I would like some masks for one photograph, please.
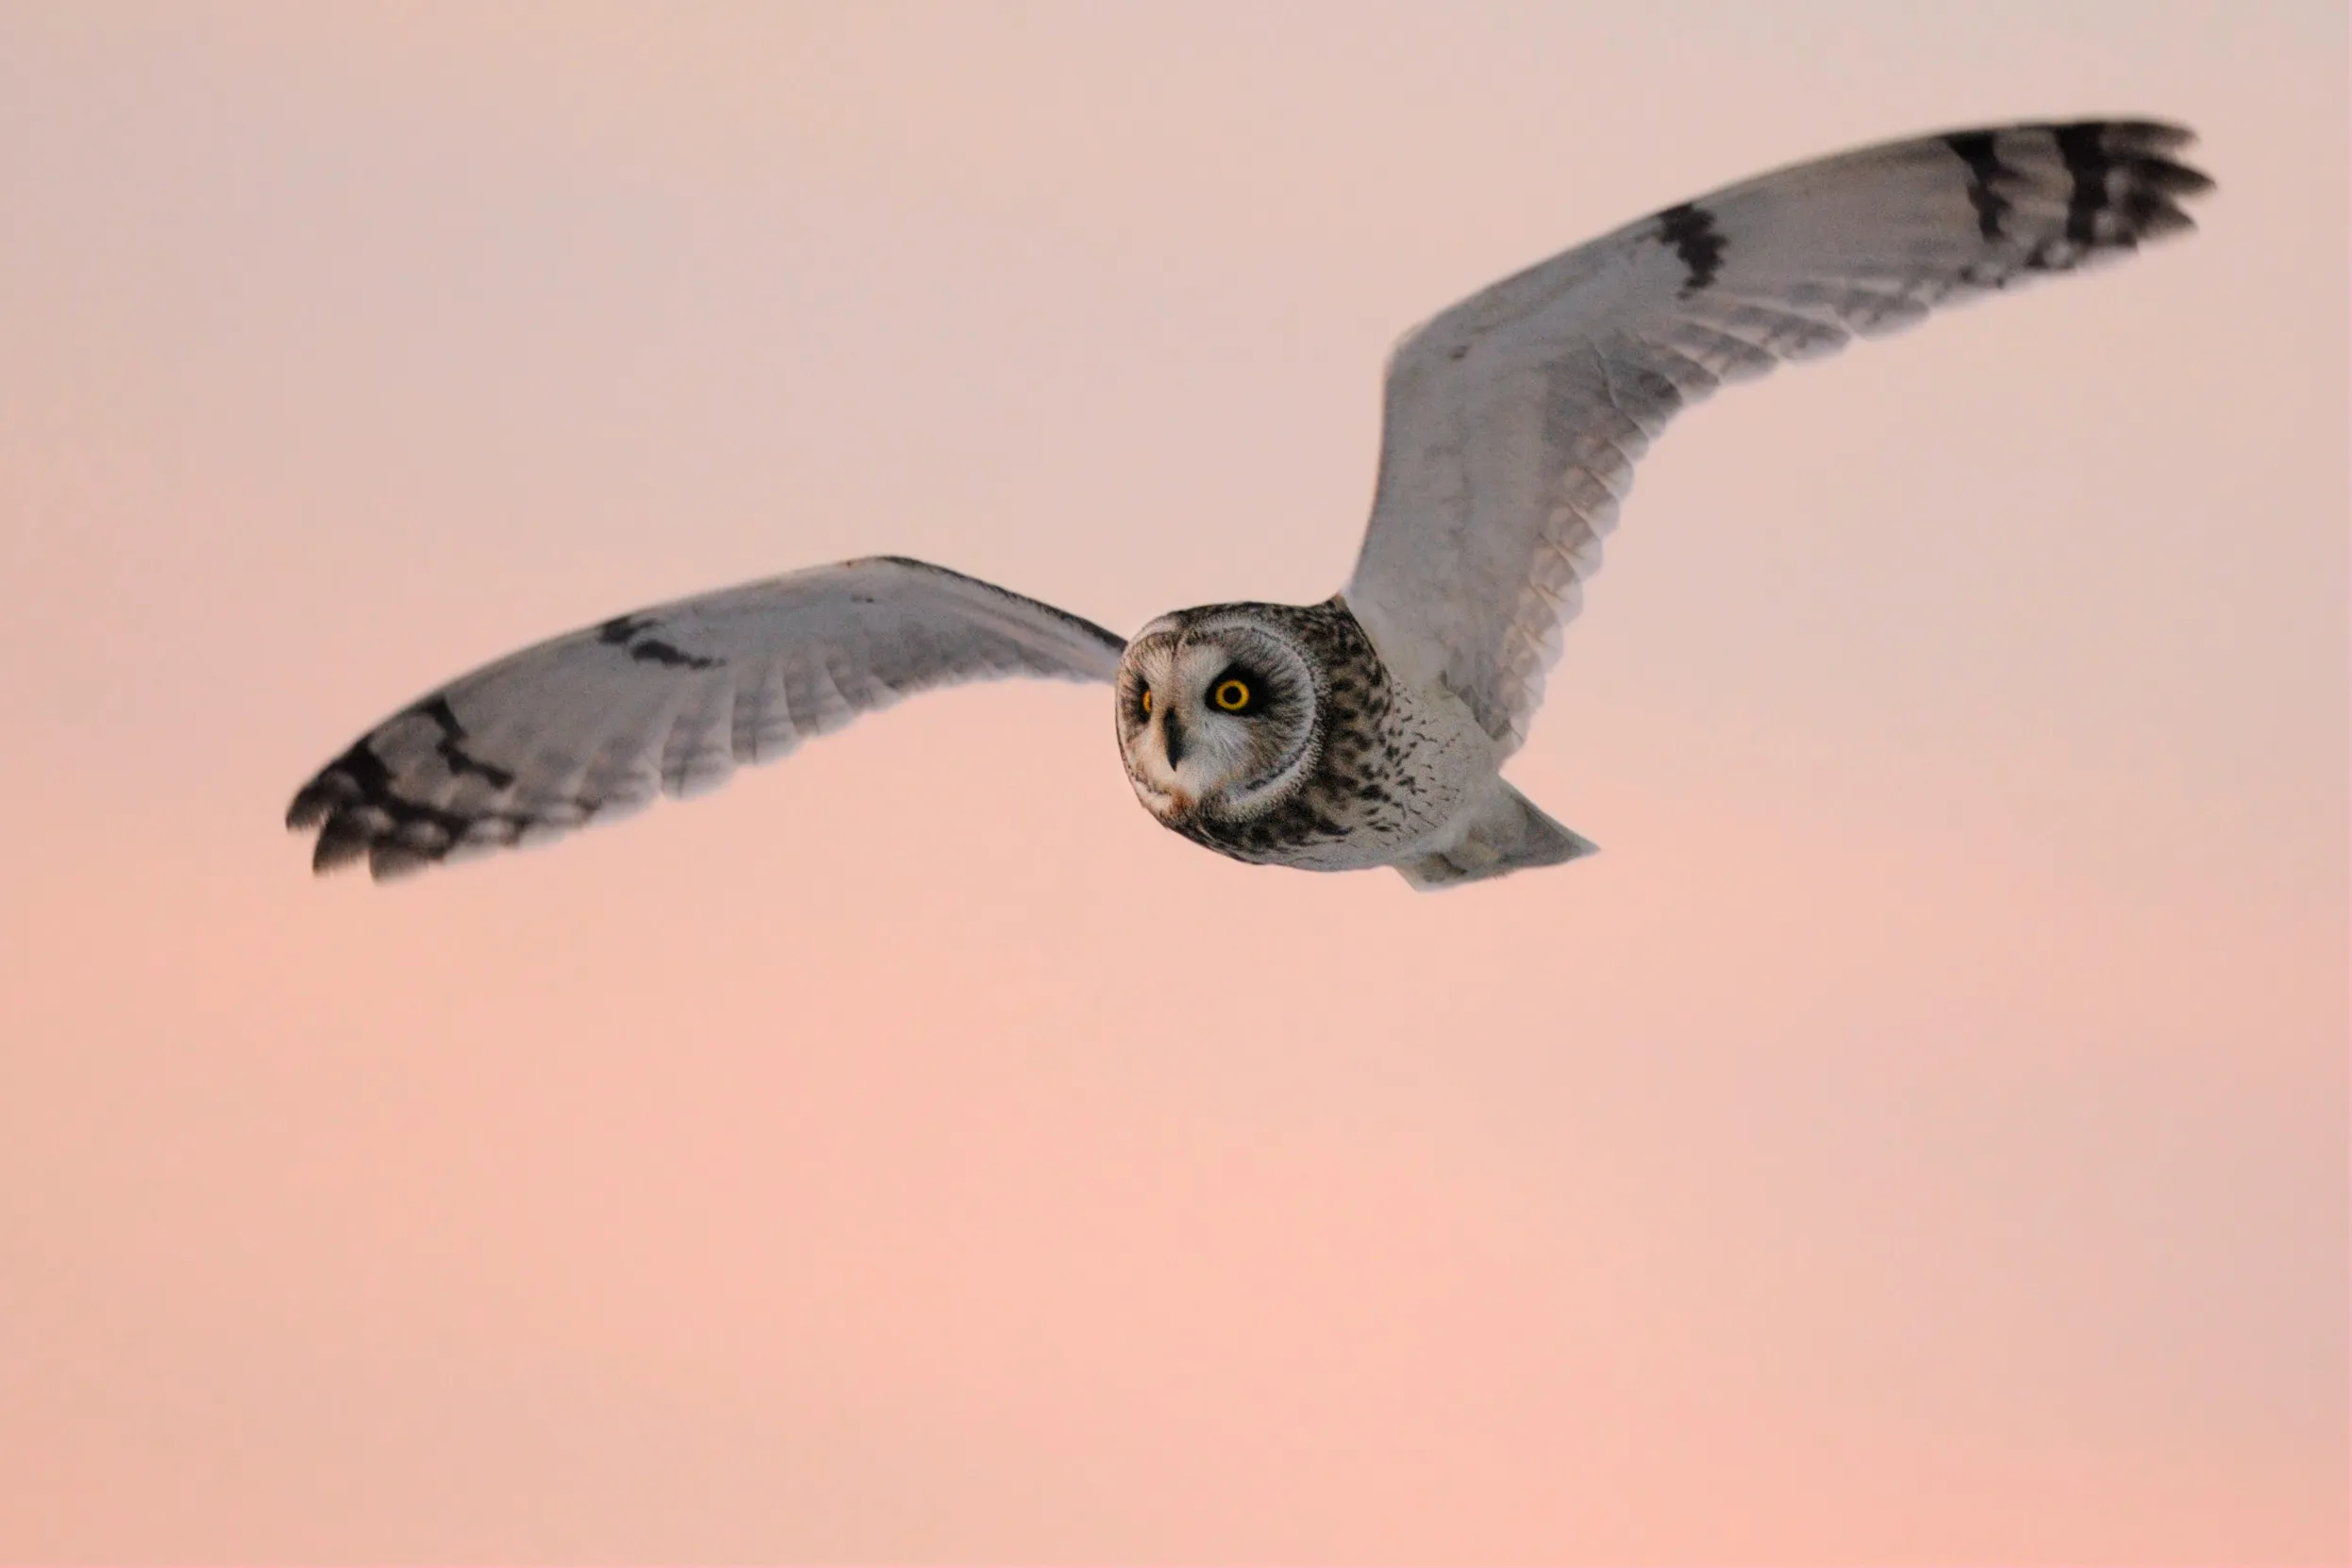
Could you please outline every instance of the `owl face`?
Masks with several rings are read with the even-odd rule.
[[[1321,684],[1306,649],[1284,629],[1249,614],[1249,606],[1233,606],[1165,615],[1143,629],[1125,650],[1117,678],[1117,731],[1128,776],[1144,807],[1169,826],[1202,818],[1223,822],[1245,821],[1289,797],[1310,770],[1320,741]]]

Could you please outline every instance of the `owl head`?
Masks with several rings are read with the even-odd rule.
[[[1166,614],[1143,627],[1125,649],[1117,677],[1117,731],[1126,768],[1140,800],[1153,815],[1173,827],[1198,821],[1243,822],[1290,798],[1314,767],[1321,742],[1324,684],[1315,649],[1286,624],[1279,606],[1224,605]]]

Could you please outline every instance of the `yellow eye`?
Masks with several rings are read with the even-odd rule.
[[[1228,711],[1240,711],[1248,706],[1251,694],[1248,687],[1241,679],[1227,678],[1218,684],[1213,692],[1213,700],[1219,708]]]
[[[1142,692],[1140,702],[1141,711],[1147,716],[1153,711],[1153,696],[1150,689],[1146,689]]]

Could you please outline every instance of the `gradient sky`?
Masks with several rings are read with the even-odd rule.
[[[995,6],[15,3],[0,4],[0,716],[9,742],[0,948],[0,1557],[44,1560],[902,1560],[2218,1562],[2343,1560],[2347,1543],[2346,12],[2329,3]],[[292,789],[362,727],[443,677],[536,637],[681,592],[876,550],[934,558],[1127,629],[1176,605],[1326,595],[1351,563],[1371,483],[1381,359],[1400,330],[1484,282],[1619,222],[1781,161],[1904,131],[2099,111],[2186,120],[2221,185],[2194,239],[1726,395],[1678,424],[1649,459],[1513,780],[1605,851],[1589,862],[1446,894],[1234,865],[1158,830],[1130,799],[1100,690],[996,686],[912,702],[691,806],[392,888],[313,879],[277,821]]]

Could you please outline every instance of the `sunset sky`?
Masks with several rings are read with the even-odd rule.
[[[2343,1561],[2349,1541],[2347,1093],[2347,17],[2342,0],[1027,5],[0,2],[0,1560],[2249,1563]],[[1603,854],[1452,893],[1236,865],[1159,830],[1131,799],[1101,688],[1004,684],[912,701],[689,806],[391,887],[314,878],[279,820],[293,788],[369,724],[448,676],[535,638],[698,589],[877,551],[937,559],[1128,631],[1167,609],[1228,598],[1322,599],[1352,563],[1371,487],[1382,359],[1401,330],[1489,280],[1642,213],[1788,160],[1912,130],[2104,112],[2183,120],[2219,185],[2194,237],[1721,396],[1655,447],[1511,780]]]

